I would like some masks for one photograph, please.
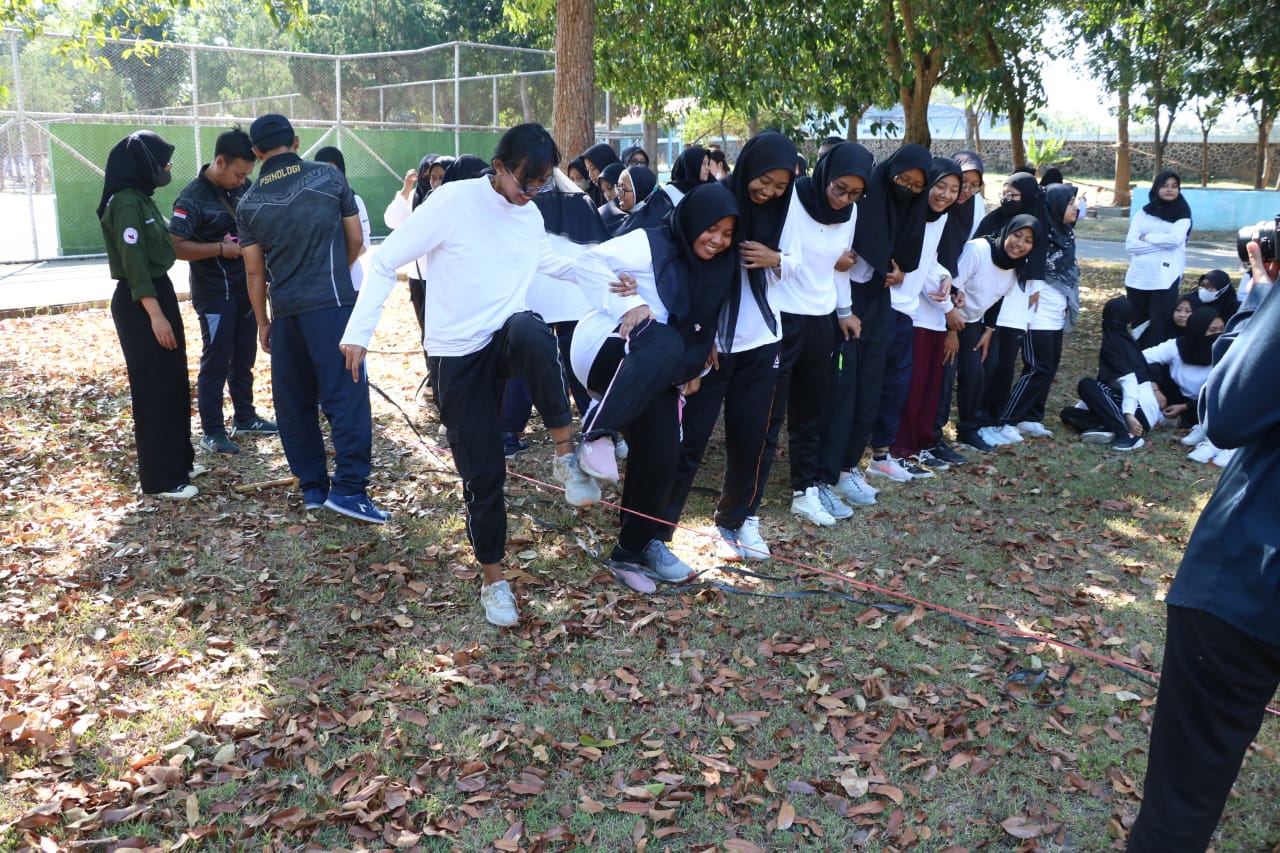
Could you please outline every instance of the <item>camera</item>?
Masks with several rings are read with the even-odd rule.
[[[1238,230],[1237,241],[1237,250],[1241,261],[1247,265],[1249,261],[1247,246],[1249,242],[1257,242],[1261,251],[1262,261],[1267,262],[1273,262],[1277,260],[1277,226],[1280,226],[1280,215],[1273,220],[1265,220],[1250,226],[1243,227]]]

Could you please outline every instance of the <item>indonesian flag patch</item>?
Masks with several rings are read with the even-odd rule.
[[[184,210],[178,208],[174,208],[174,217],[176,218],[187,219],[187,212]]]

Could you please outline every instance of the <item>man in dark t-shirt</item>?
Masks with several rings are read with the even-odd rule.
[[[384,523],[390,515],[374,505],[366,493],[371,464],[371,419],[367,375],[362,371],[353,377],[338,346],[356,299],[349,269],[362,250],[362,236],[353,193],[342,174],[328,165],[302,160],[296,153],[299,141],[287,117],[270,113],[255,120],[249,129],[254,152],[262,163],[258,182],[245,193],[236,212],[249,296],[256,314],[261,347],[271,355],[274,402],[286,458],[302,489],[305,509],[324,507],[364,522]],[[320,410],[328,417],[336,457],[332,479],[328,473],[325,446],[318,419]]]
[[[251,185],[248,178],[257,164],[248,134],[237,127],[218,135],[213,162],[202,167],[197,177],[184,187],[174,204],[168,228],[177,258],[189,261],[191,301],[200,321],[203,346],[197,385],[197,397],[202,429],[201,447],[210,452],[235,453],[240,449],[228,436],[223,413],[223,389],[229,389],[233,405],[232,437],[237,433],[276,433],[276,424],[259,416],[253,404],[253,370],[257,353],[257,325],[248,296],[235,219],[235,206]]]

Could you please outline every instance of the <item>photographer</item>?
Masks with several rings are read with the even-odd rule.
[[[1280,532],[1275,509],[1280,502],[1280,398],[1273,369],[1280,356],[1280,299],[1271,290],[1280,272],[1271,243],[1266,261],[1257,241],[1248,243],[1254,283],[1238,314],[1214,345],[1214,366],[1200,396],[1201,420],[1208,438],[1221,448],[1238,448],[1196,524],[1179,570],[1167,596],[1168,629],[1142,807],[1129,838],[1128,853],[1202,853],[1208,845],[1245,754],[1280,683]]]

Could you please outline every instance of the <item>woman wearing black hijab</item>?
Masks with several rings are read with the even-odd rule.
[[[456,181],[476,178],[491,171],[489,164],[477,155],[469,154],[463,154],[448,164],[441,178],[441,185]]]
[[[1212,269],[1199,278],[1196,290],[1183,295],[1181,299],[1189,300],[1192,309],[1204,306],[1216,308],[1224,321],[1230,321],[1239,309],[1240,300],[1228,274],[1220,269]]]
[[[706,149],[695,145],[687,148],[681,153],[671,168],[670,179],[664,189],[674,205],[678,205],[683,197],[695,187],[710,181],[710,158]]]
[[[1132,308],[1126,297],[1115,297],[1105,304],[1101,321],[1102,335],[1097,376],[1082,378],[1076,387],[1082,404],[1063,409],[1061,415],[1064,424],[1081,434],[1086,443],[1111,443],[1114,449],[1128,451],[1142,447],[1142,435],[1161,421],[1160,405],[1151,389],[1150,374],[1146,360],[1131,335]]]
[[[590,185],[586,189],[597,209],[607,201],[598,182],[601,172],[611,164],[620,162],[617,154],[609,144],[602,142],[588,148],[581,156],[583,161],[587,168]]]
[[[799,246],[798,262],[770,288],[770,302],[781,313],[782,333],[781,356],[764,458],[773,459],[783,421],[787,421],[793,511],[807,519],[813,507],[821,508],[837,520],[851,516],[852,512],[821,478],[820,463],[822,428],[826,406],[832,345],[837,329],[835,309],[849,310],[850,295],[846,276],[855,261],[851,248],[856,224],[857,203],[871,178],[874,157],[858,143],[840,142],[819,159],[811,176],[798,178],[783,229],[782,244]],[[728,540],[731,531],[721,531],[721,538]],[[733,553],[723,549],[722,557],[733,558]]]
[[[1172,315],[1177,302],[1178,289],[1186,264],[1186,245],[1192,225],[1191,209],[1180,191],[1180,179],[1176,172],[1169,170],[1157,174],[1149,191],[1149,201],[1131,220],[1125,245],[1132,258],[1125,277],[1126,295],[1133,307],[1135,326],[1149,322],[1140,342],[1143,346],[1171,337]]]
[[[612,163],[600,172],[599,184],[606,200],[604,204],[598,207],[598,212],[607,231],[612,231],[627,214],[618,206],[620,177],[626,168],[620,163]]]
[[[791,247],[780,242],[793,188],[794,143],[776,131],[762,131],[745,144],[733,174],[721,184],[734,194],[739,211],[736,235],[742,268],[738,285],[733,287],[716,327],[716,364],[704,379],[699,393],[689,398],[683,417],[683,454],[665,518],[673,524],[680,515],[722,407],[724,414],[726,464],[714,523],[727,530],[737,531],[737,545],[757,558],[768,557],[768,546],[759,535],[757,511],[771,461],[764,456],[781,346],[781,323],[769,300],[769,279],[789,276],[795,261]]]
[[[617,203],[620,210],[625,214],[624,218],[616,222],[611,232],[612,236],[618,236],[643,228],[659,227],[673,208],[671,201],[664,191],[657,187],[657,175],[645,166],[634,166],[626,168],[619,178]]]
[[[422,158],[416,171],[407,175],[402,191],[395,195],[384,212],[384,221],[389,228],[394,229],[400,226],[432,191],[432,175],[437,175],[436,186],[443,177],[444,167],[439,164],[442,155],[431,153]],[[411,301],[420,329],[420,333],[425,333],[425,292],[424,273],[425,265],[420,259],[413,264],[407,277]]]
[[[908,273],[918,268],[925,226],[927,176],[933,161],[927,149],[916,144],[906,144],[884,161],[875,166],[866,192],[860,202],[853,247],[857,260],[850,272],[851,306],[849,317],[839,316],[841,331],[833,351],[832,409],[823,434],[822,478],[844,499],[865,504],[877,491],[868,485],[859,465],[868,443],[880,401],[892,310],[888,287],[901,283]]]
[[[619,159],[624,168],[628,168],[632,166],[642,166],[647,168],[650,166],[649,157],[642,147],[638,145],[634,145],[623,150],[619,156]]]
[[[131,396],[140,483],[143,493],[171,499],[189,499],[199,492],[189,479],[205,469],[194,465],[194,452],[190,439],[191,403],[184,330],[173,286],[167,272],[177,258],[163,217],[153,199],[154,190],[171,182],[170,160],[175,147],[151,131],[136,131],[118,142],[111,151],[106,164],[103,193],[97,209],[112,277],[118,281],[110,307],[126,363]]]
[[[1212,360],[1212,345],[1226,325],[1215,307],[1201,307],[1194,310],[1188,319],[1185,334],[1143,350],[1143,356],[1150,368],[1152,381],[1156,383],[1165,397],[1164,413],[1167,418],[1179,417],[1184,428],[1198,423],[1196,404],[1200,391],[1208,377]]]
[[[663,542],[667,526],[652,520],[666,510],[681,454],[680,396],[694,393],[712,352],[717,319],[738,277],[733,235],[739,206],[731,193],[720,185],[709,185],[692,192],[661,226],[633,232],[606,242],[577,258],[576,277],[594,308],[580,322],[572,344],[573,371],[599,401],[584,420],[580,464],[583,469],[604,480],[618,480],[614,444],[624,430],[629,437],[628,469],[623,488],[619,537],[612,556],[616,578],[640,592],[654,591],[651,575],[665,581],[681,581],[692,572]],[[635,284],[631,296],[621,296],[610,286],[621,279]]]

